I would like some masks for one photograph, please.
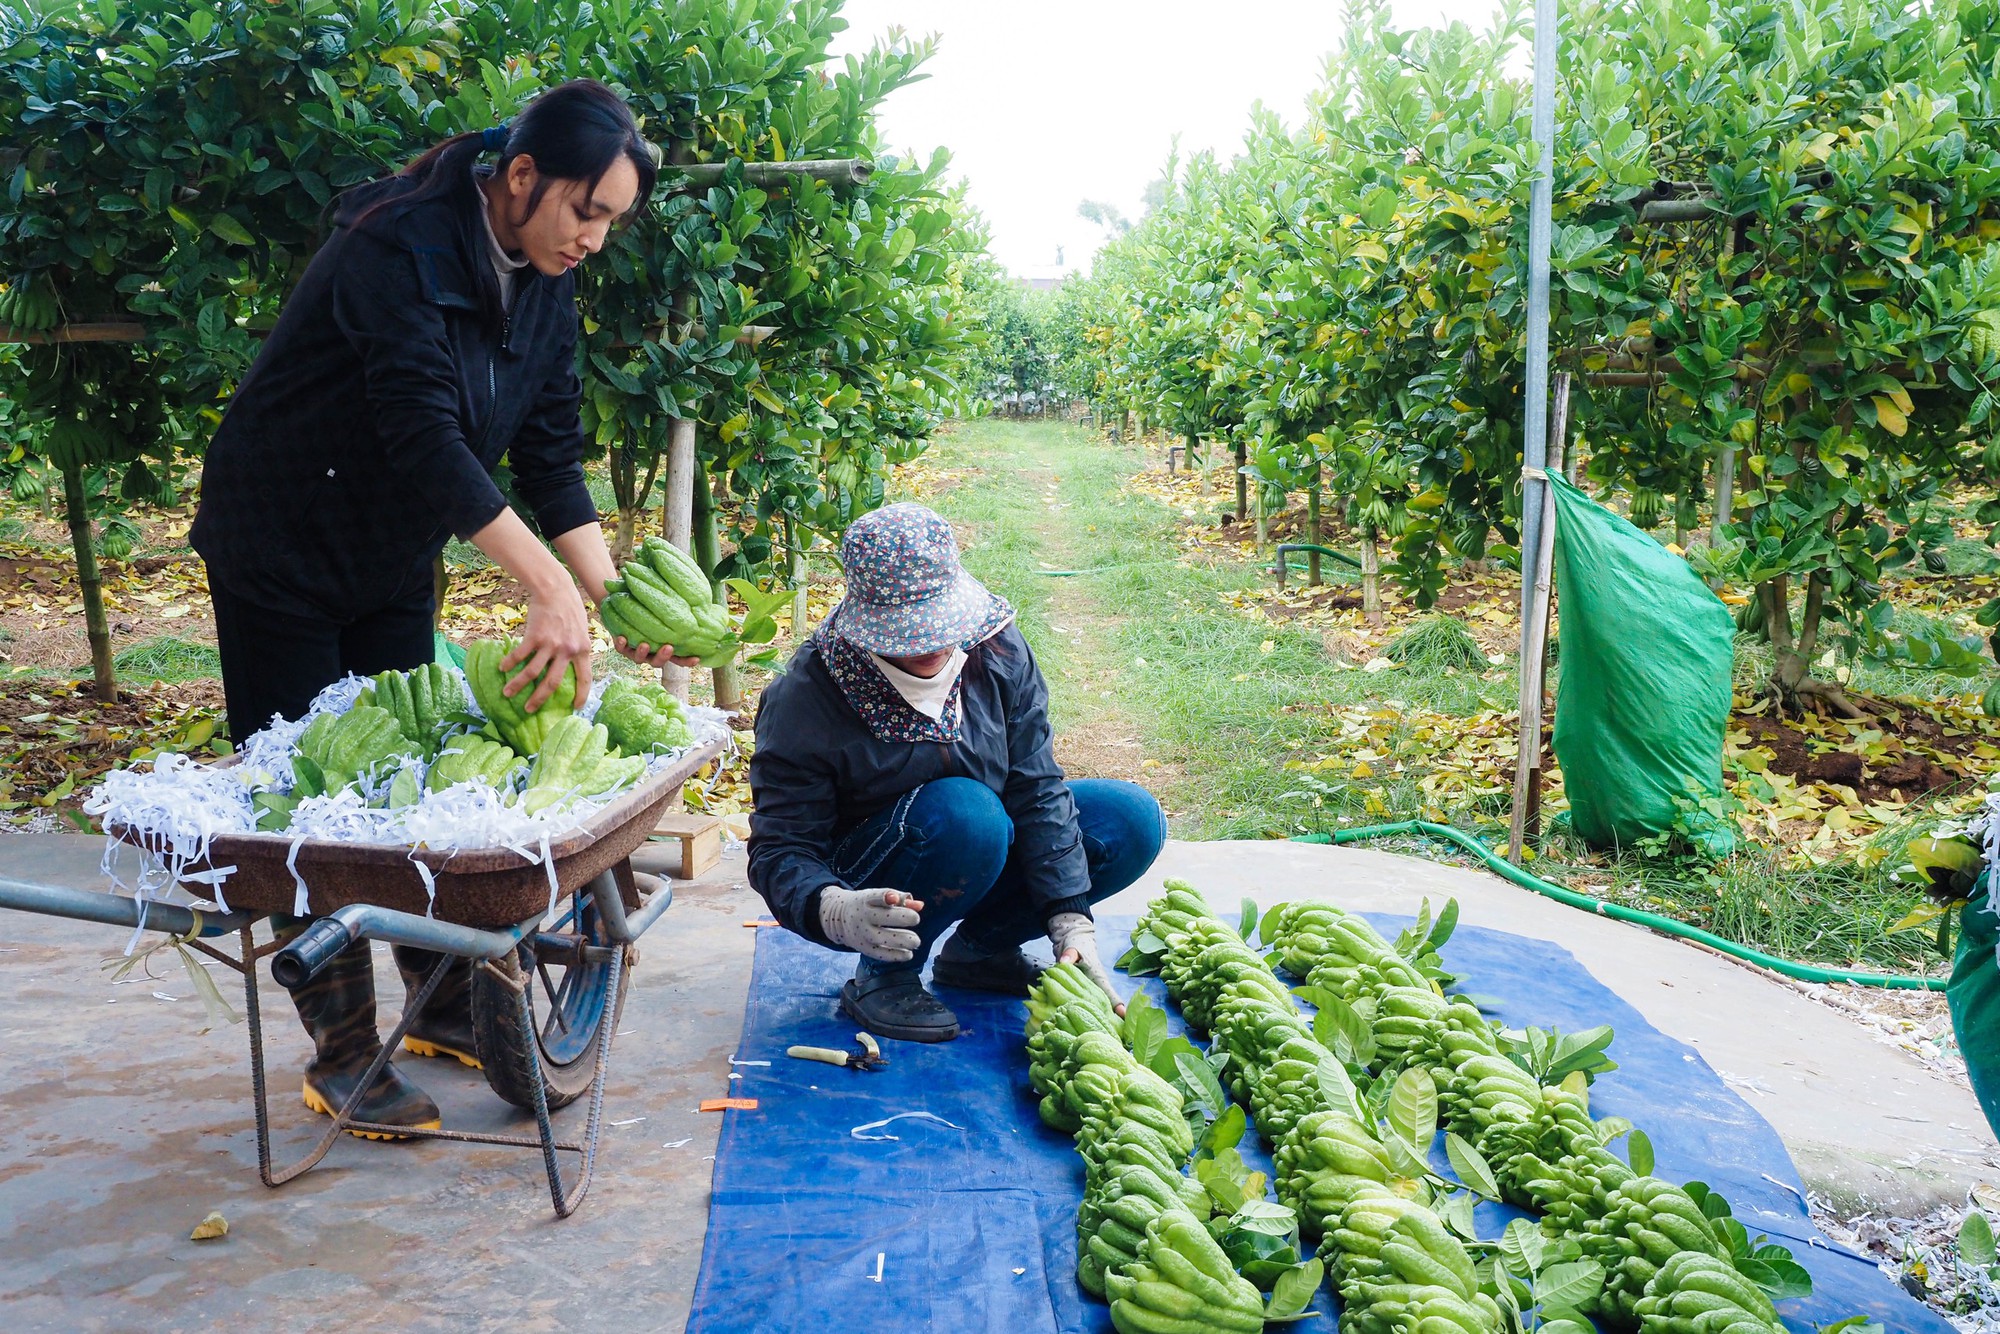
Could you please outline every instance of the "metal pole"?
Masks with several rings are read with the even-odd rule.
[[[1530,195],[1529,272],[1525,384],[1524,389],[1521,572],[1520,714],[1524,725],[1533,719],[1535,734],[1520,733],[1518,769],[1530,768],[1540,746],[1539,697],[1531,701],[1529,691],[1539,692],[1541,684],[1529,661],[1530,652],[1539,652],[1532,601],[1548,491],[1546,483],[1549,291],[1558,0],[1536,0],[1534,39],[1534,75],[1531,130],[1537,149],[1537,166]],[[1523,788],[1517,783],[1513,828],[1523,828]],[[1517,860],[1522,853],[1517,841],[1510,840],[1510,857]]]

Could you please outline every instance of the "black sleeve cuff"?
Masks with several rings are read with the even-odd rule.
[[[599,523],[599,514],[586,484],[580,480],[545,500],[535,503],[534,510],[536,521],[544,537],[551,540],[578,528]]]
[[[1062,913],[1077,913],[1091,919],[1091,904],[1088,895],[1077,895],[1061,899],[1051,901],[1042,905],[1042,915],[1045,922]]]
[[[474,494],[455,506],[445,517],[452,532],[460,541],[470,541],[473,535],[485,528],[507,508],[506,501],[492,481],[482,474],[483,491]]]

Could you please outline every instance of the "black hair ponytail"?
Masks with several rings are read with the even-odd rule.
[[[497,170],[504,172],[514,156],[527,155],[541,175],[518,226],[534,213],[552,181],[583,181],[591,192],[620,157],[630,161],[638,174],[640,203],[650,198],[659,171],[654,149],[641,134],[629,106],[611,88],[593,79],[576,79],[540,93],[506,125],[455,135],[438,143],[386,181],[371,182],[354,190],[353,207],[343,208],[341,221],[356,226],[379,214],[398,215],[418,205],[470,187],[472,165],[483,152],[498,152]]]

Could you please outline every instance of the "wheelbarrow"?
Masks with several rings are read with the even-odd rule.
[[[630,860],[692,775],[722,751],[721,741],[696,748],[548,847],[546,862],[504,848],[440,853],[410,847],[307,840],[297,846],[284,834],[249,833],[215,838],[204,862],[184,869],[192,875],[233,867],[221,886],[229,911],[211,911],[110,892],[41,885],[0,877],[0,908],[169,933],[243,976],[260,1179],[275,1189],[320,1163],[344,1130],[540,1150],[556,1215],[570,1217],[588,1191],[599,1147],[606,1071],[639,939],[672,904],[671,884],[633,871]],[[257,975],[257,961],[269,955],[273,979],[296,989],[358,939],[413,946],[445,955],[426,977],[372,1065],[310,1152],[288,1167],[274,1169]],[[455,958],[475,960],[470,1003],[477,1056],[493,1092],[535,1116],[535,1136],[385,1126],[353,1119],[360,1097],[395,1051]],[[301,880],[314,920],[293,937],[256,943],[256,926],[293,913]],[[588,1103],[580,1139],[558,1139],[550,1114],[582,1098]],[[113,825],[110,835],[156,852],[144,833]],[[558,1155],[575,1154],[581,1160],[567,1182]],[[234,955],[219,942],[237,936]]]

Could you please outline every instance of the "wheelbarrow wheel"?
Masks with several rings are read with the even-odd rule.
[[[474,969],[470,1001],[475,1043],[487,1082],[498,1096],[517,1107],[533,1110],[535,1074],[539,1067],[549,1109],[563,1107],[588,1091],[595,1071],[598,1036],[604,1024],[617,1025],[630,979],[631,967],[620,968],[617,995],[611,995],[609,958],[538,957],[532,937],[499,967],[525,981],[535,1032],[523,1035],[516,992],[484,968]],[[582,893],[551,930],[577,933],[594,945],[610,946],[592,899]]]

